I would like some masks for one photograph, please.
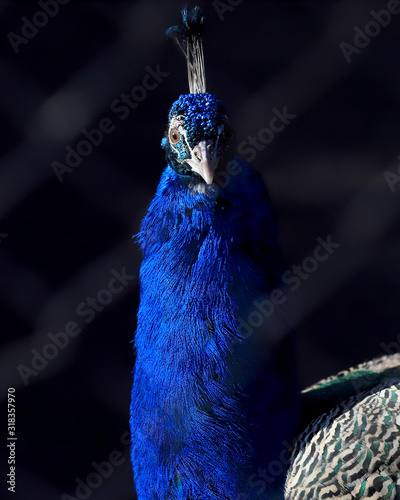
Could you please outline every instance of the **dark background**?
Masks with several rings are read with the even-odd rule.
[[[137,232],[165,162],[160,146],[169,106],[187,87],[185,61],[164,34],[168,26],[179,23],[181,2],[144,1],[68,2],[15,53],[8,34],[21,35],[24,15],[30,22],[41,8],[37,2],[0,1],[0,175],[1,425],[5,430],[7,386],[16,388],[17,430],[17,485],[14,500],[76,498],[133,500],[134,496],[126,435],[128,426],[135,319],[138,302],[138,278],[129,280],[121,293],[106,296],[113,270],[137,277],[141,256],[130,236]],[[354,45],[355,27],[362,29],[373,19],[370,11],[386,8],[389,1],[243,2],[219,2],[230,8],[221,13],[212,2],[201,3],[208,22],[204,42],[208,90],[225,100],[239,143],[268,125],[275,108],[297,115],[256,157],[252,164],[264,175],[280,217],[281,241],[288,268],[313,255],[317,237],[341,244],[290,296],[298,338],[299,375],[302,386],[358,362],[400,347],[400,264],[400,182],[390,188],[383,174],[388,171],[398,174],[400,147],[400,14],[395,16],[348,64],[339,45],[343,41]],[[82,130],[96,129],[104,118],[110,119],[116,128],[59,183],[51,163],[65,161],[67,145],[74,149],[84,137]],[[148,67],[158,67],[168,75],[123,120],[110,108],[113,101],[142,83]],[[55,357],[24,380],[21,376],[21,365],[32,369],[32,357],[50,343],[49,333],[63,332],[68,322],[75,322],[81,330],[64,349],[46,351]],[[99,293],[109,303],[89,317],[78,314],[79,305]],[[106,461],[122,453],[110,476],[96,483],[94,464]],[[76,491],[79,480],[93,487]],[[0,456],[6,460],[7,450],[3,439]],[[2,485],[1,499],[11,495]],[[1,470],[3,486],[8,466]]]

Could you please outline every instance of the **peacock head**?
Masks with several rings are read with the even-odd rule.
[[[232,130],[229,123],[225,107],[220,99],[209,93],[193,93],[182,95],[175,101],[170,110],[167,131],[162,141],[162,145],[166,152],[167,159],[173,170],[181,176],[211,185],[213,181],[216,170],[223,167],[223,160],[228,153],[232,135]]]

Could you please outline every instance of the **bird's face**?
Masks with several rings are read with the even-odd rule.
[[[226,154],[229,148],[232,131],[227,117],[225,108],[221,101],[211,94],[205,93],[201,94],[189,94],[181,95],[177,101],[172,105],[169,115],[168,128],[161,144],[166,151],[167,158],[171,166],[179,175],[201,183],[212,184],[216,169],[220,166],[221,160]]]

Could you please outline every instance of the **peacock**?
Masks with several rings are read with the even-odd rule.
[[[285,268],[277,238],[277,222],[267,189],[259,173],[234,155],[233,129],[223,102],[206,90],[202,36],[204,18],[199,8],[182,10],[183,27],[171,27],[167,33],[177,42],[187,61],[189,93],[180,95],[169,110],[167,128],[161,144],[166,156],[166,165],[137,237],[143,256],[140,272],[140,301],[135,338],[136,361],[134,366],[130,421],[132,439],[131,458],[138,500],[175,499],[179,500],[304,499],[341,498],[400,499],[399,459],[400,437],[400,356],[386,357],[337,375],[300,393],[297,382],[294,355],[294,338],[287,312],[281,280]]]
[[[362,499],[379,500],[400,500],[400,353],[380,357],[339,373],[315,384],[301,392],[304,402],[302,427],[308,423],[296,439],[294,444],[285,486],[285,500],[339,499],[344,500]]]

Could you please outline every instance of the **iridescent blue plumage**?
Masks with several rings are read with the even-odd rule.
[[[328,378],[303,392],[302,432],[293,443],[292,453],[287,453],[298,423],[298,394],[292,352],[292,336],[286,324],[280,282],[283,269],[276,239],[276,226],[267,191],[261,177],[243,161],[233,158],[231,142],[232,132],[224,105],[219,99],[205,91],[204,62],[200,35],[204,24],[201,12],[197,7],[190,12],[183,11],[184,28],[173,28],[168,31],[177,39],[187,59],[190,94],[181,95],[170,109],[167,130],[162,142],[167,164],[138,236],[144,258],[140,271],[141,291],[135,344],[137,353],[131,403],[132,462],[138,500],[270,500],[283,497],[288,500],[343,499],[400,500],[400,355],[384,356]]]
[[[243,162],[229,157],[226,139],[222,139],[217,172],[232,170],[225,186],[207,185],[200,176],[183,175],[171,163],[167,166],[141,228],[139,239],[143,252],[143,261],[140,274],[141,298],[135,342],[137,352],[132,397],[131,423],[132,431],[132,460],[139,499],[232,499],[245,492],[252,498],[267,498],[248,483],[253,472],[270,461],[281,449],[281,444],[295,418],[290,408],[294,401],[295,387],[291,382],[292,366],[284,360],[290,351],[283,347],[287,340],[277,342],[275,336],[279,314],[267,317],[250,332],[243,326],[258,302],[265,300],[270,290],[278,285],[282,269],[276,237],[276,225],[265,185],[259,175]],[[170,121],[178,114],[184,116],[184,128],[193,130],[189,141],[215,139],[224,134],[218,130],[227,120],[220,101],[209,94],[180,97],[170,110]],[[166,137],[163,148],[170,149],[170,143]],[[203,121],[211,123],[202,133]],[[285,356],[279,357],[279,350],[286,350]],[[197,109],[187,104],[196,102]],[[168,150],[167,157],[174,155]]]
[[[203,25],[199,9],[183,15],[185,30],[173,28],[172,32],[183,39],[179,42],[188,60],[189,82],[193,93],[181,95],[169,111],[166,133],[162,141],[167,164],[138,236],[143,255],[140,277],[141,289],[135,345],[137,353],[131,406],[132,460],[135,483],[139,500],[170,499],[188,500],[251,499],[271,498],[269,493],[256,482],[258,471],[269,466],[282,450],[282,441],[290,438],[296,422],[296,385],[293,381],[293,366],[291,358],[291,341],[278,306],[272,316],[265,308],[271,291],[279,287],[283,269],[276,237],[277,227],[266,188],[259,174],[242,161],[232,156],[232,131],[224,104],[217,98],[204,90],[205,83],[202,51],[199,29]],[[271,488],[277,487],[284,477],[275,477]],[[252,320],[255,313],[259,315],[257,322]]]
[[[187,94],[181,95],[171,108],[169,114],[169,120],[174,116],[184,115],[184,122],[189,141],[198,141],[203,138],[216,140],[218,128],[227,112],[221,100],[209,93],[202,94]]]
[[[223,103],[210,93],[183,94],[171,107],[169,114],[169,127],[163,140],[162,145],[166,152],[167,158],[173,168],[181,175],[188,175],[195,178],[199,176],[209,184],[209,178],[203,176],[203,172],[197,170],[196,164],[202,153],[209,156],[211,172],[211,179],[218,161],[222,159],[215,155],[223,156],[229,143],[232,133]],[[199,148],[199,144],[204,144],[204,149]],[[176,140],[170,135],[177,134]]]

